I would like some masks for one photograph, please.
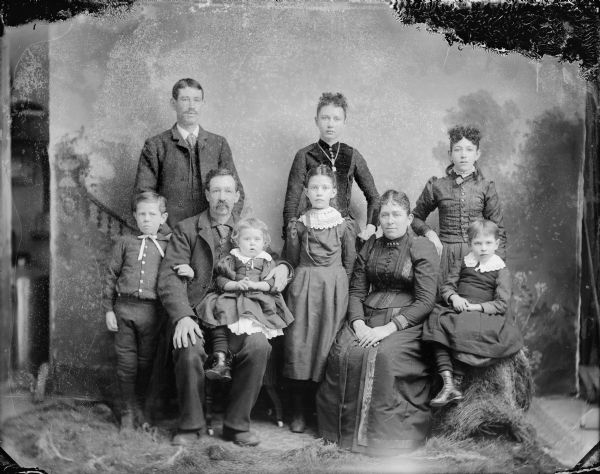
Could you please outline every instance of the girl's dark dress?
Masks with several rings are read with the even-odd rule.
[[[319,383],[322,379],[329,350],[345,318],[348,302],[348,285],[356,254],[353,234],[351,230],[349,220],[343,218],[338,211],[331,207],[326,209],[310,210],[297,221],[290,223],[286,244],[286,259],[295,266],[295,276],[287,291],[287,303],[296,321],[285,331],[283,376],[296,380],[311,380]]]
[[[496,256],[481,268],[477,268],[478,262],[474,254],[468,254],[464,259],[462,265],[457,265],[451,270],[446,283],[441,290],[442,297],[448,304],[450,295],[457,294],[473,304],[481,304],[484,311],[465,311],[458,313],[451,307],[444,305],[437,305],[430,315],[423,328],[423,340],[437,342],[450,349],[454,358],[473,366],[483,366],[491,364],[497,359],[509,356],[519,351],[523,344],[520,332],[508,310],[510,295],[510,277],[509,272],[501,258]]]
[[[428,239],[408,234],[394,240],[372,237],[366,242],[357,258],[351,283],[347,321],[338,334],[329,354],[325,376],[317,395],[317,410],[320,436],[352,451],[373,454],[395,454],[398,450],[415,448],[423,442],[429,430],[430,420],[429,402],[430,392],[430,376],[422,340],[422,323],[434,306],[439,260],[433,245]],[[369,327],[382,326],[393,321],[400,329],[385,338],[375,347],[361,348],[352,327],[352,321],[362,318]]]

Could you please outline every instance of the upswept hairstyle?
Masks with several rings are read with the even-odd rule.
[[[231,238],[235,245],[239,247],[239,237],[244,229],[252,229],[261,230],[265,244],[265,248],[269,247],[271,242],[271,238],[269,233],[268,226],[262,220],[252,217],[239,220],[234,226]]]
[[[223,167],[219,168],[211,169],[207,174],[204,182],[203,187],[205,191],[209,191],[210,187],[210,183],[212,179],[218,176],[230,176],[234,179],[235,185],[235,190],[238,191],[239,187],[237,179],[233,172],[228,168]]]
[[[475,127],[471,126],[457,125],[449,130],[448,133],[450,141],[450,148],[452,148],[454,144],[458,142],[463,138],[465,138],[475,144],[478,149],[481,138],[481,133],[479,129]]]
[[[492,221],[483,219],[478,219],[471,223],[468,228],[467,232],[469,244],[473,239],[480,235],[493,235],[496,240],[500,239],[499,238],[499,229],[496,223]]]
[[[137,212],[137,207],[140,202],[147,202],[158,203],[161,214],[166,212],[166,206],[167,202],[165,197],[155,192],[151,191],[145,191],[134,195],[131,202],[131,206],[132,212]]]
[[[322,107],[329,105],[333,105],[337,107],[341,107],[344,112],[344,118],[347,114],[348,104],[346,97],[342,93],[338,92],[334,93],[330,92],[324,92],[320,97],[318,102],[317,109],[317,117]]]
[[[411,210],[410,201],[408,197],[404,192],[391,189],[384,192],[379,201],[379,208],[386,204],[394,204],[400,207],[406,211],[407,215],[410,214]]]
[[[332,180],[333,188],[337,188],[337,183],[335,174],[332,169],[332,168],[326,165],[322,164],[315,167],[311,168],[308,172],[306,176],[305,183],[305,187],[308,188],[309,181],[312,177],[320,175],[329,177]]]
[[[174,85],[172,89],[172,96],[174,100],[178,99],[179,90],[188,87],[197,89],[202,92],[202,99],[204,99],[204,91],[200,83],[194,79],[190,78],[184,78],[177,81]]]

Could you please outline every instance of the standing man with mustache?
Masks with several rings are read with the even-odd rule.
[[[208,202],[202,185],[209,170],[222,167],[231,169],[238,184],[239,180],[233,160],[231,150],[225,138],[207,131],[200,126],[200,110],[204,103],[204,92],[202,87],[195,79],[185,78],[177,81],[172,90],[171,105],[176,112],[177,122],[172,128],[146,140],[139,160],[135,184],[135,192],[153,191],[165,197],[167,201],[168,223],[172,229],[180,220],[196,215],[208,208]],[[234,214],[238,217],[243,207],[244,197],[243,186],[239,185],[240,198],[234,209]]]
[[[135,192],[154,191],[167,199],[168,225],[173,229],[179,221],[199,214],[208,209],[208,202],[203,184],[209,171],[218,168],[228,168],[234,177],[238,187],[239,197],[234,204],[233,214],[239,217],[244,201],[244,190],[239,180],[228,142],[224,137],[206,131],[200,125],[200,112],[204,102],[204,90],[198,81],[190,78],[177,80],[172,89],[171,105],[175,112],[177,121],[172,128],[146,140],[139,160],[135,182]],[[161,335],[154,369],[152,394],[149,398],[155,406],[153,412],[159,412],[166,407],[167,400],[173,389],[174,382],[173,372],[167,338],[173,328],[169,327]]]
[[[194,444],[200,437],[205,427],[205,419],[202,404],[204,396],[204,371],[203,364],[206,359],[203,335],[196,312],[209,291],[214,291],[216,287],[216,264],[234,248],[229,236],[237,219],[232,213],[235,204],[239,199],[239,186],[231,170],[220,168],[208,172],[205,184],[205,193],[209,208],[198,215],[185,219],[178,223],[169,242],[159,272],[158,293],[167,312],[172,336],[172,353],[178,395],[180,415],[177,432],[172,441],[173,445],[188,446]],[[229,348],[233,359],[231,388],[223,420],[223,437],[239,445],[256,446],[260,440],[250,429],[250,414],[259,394],[271,348],[264,332],[238,335],[229,332]],[[273,291],[282,291],[293,271],[286,262],[281,261],[266,278],[274,278]],[[194,278],[187,283],[180,278],[174,267],[180,264],[187,264],[193,269]]]

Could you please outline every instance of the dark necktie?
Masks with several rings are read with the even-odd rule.
[[[227,225],[217,225],[217,231],[219,235],[220,239],[220,246],[223,246],[227,241],[229,237],[231,228]]]
[[[188,144],[191,150],[195,150],[196,141],[196,137],[194,134],[190,133],[187,138],[186,141]]]

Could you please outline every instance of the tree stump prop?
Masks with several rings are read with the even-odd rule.
[[[488,367],[478,368],[470,368],[463,380],[462,388],[464,399],[455,404],[444,407],[434,412],[434,432],[447,438],[457,440],[478,437],[503,437],[522,442],[533,442],[535,438],[535,430],[525,419],[525,413],[529,408],[533,394],[533,380],[529,363],[525,350],[522,349],[516,354]]]

